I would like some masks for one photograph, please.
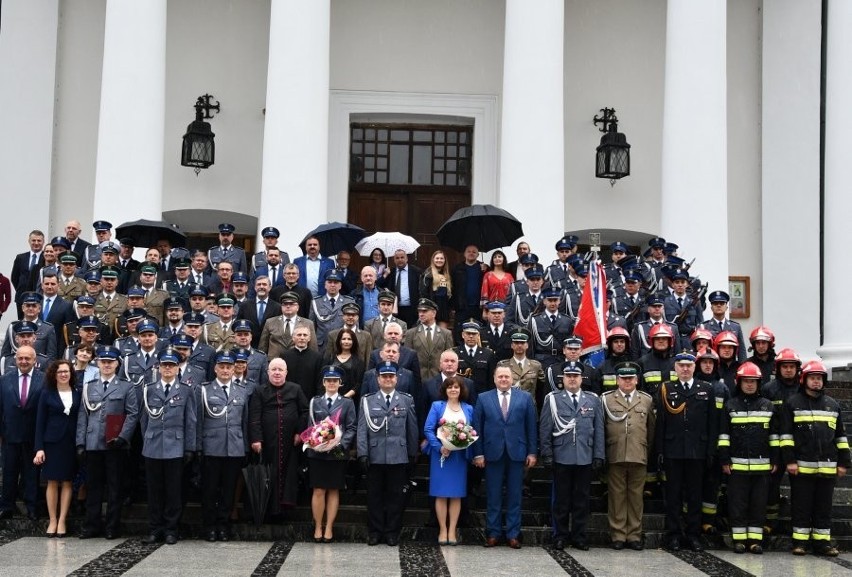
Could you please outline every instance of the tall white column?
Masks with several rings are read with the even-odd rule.
[[[106,219],[116,226],[124,222],[142,218],[161,219],[163,179],[167,0],[107,0],[106,7],[103,63],[94,202],[94,219]],[[179,163],[179,135],[173,135],[174,161]]]
[[[778,347],[793,347],[804,357],[811,358],[820,344],[820,311],[821,289],[815,275],[820,236],[820,210],[818,196],[820,173],[820,120],[821,0],[774,0],[763,4],[762,49],[762,179],[761,210],[763,301],[762,322],[775,332]],[[808,274],[790,274],[790,263],[813,263]],[[791,308],[791,295],[795,295],[795,308]],[[791,234],[795,234],[795,242],[791,242]]]
[[[329,82],[330,0],[273,0],[271,5],[266,106],[259,228],[281,222],[288,223],[281,230],[279,245],[293,256],[299,256],[297,245],[309,230],[328,220],[327,213]]]
[[[849,216],[852,212],[852,198],[849,194],[848,174],[849,158],[848,136],[852,127],[852,112],[847,99],[852,91],[852,68],[848,65],[852,54],[852,3],[845,0],[829,0],[828,9],[826,72],[826,110],[824,168],[824,210],[823,219],[824,241],[823,266],[824,281],[823,288],[823,346],[817,351],[830,367],[845,366],[852,361],[852,304],[848,296],[848,287],[852,278],[848,268],[850,240]]]
[[[564,0],[506,0],[501,132],[499,206],[517,217],[523,224],[526,238],[534,252],[547,262],[554,253],[554,244],[563,235],[565,222],[563,60]],[[533,200],[542,195],[549,199],[546,207]]]
[[[728,290],[727,161],[726,25],[726,0],[668,0],[667,11],[662,170],[662,202],[661,235],[680,246],[680,254],[689,259],[695,258],[694,270],[704,282],[708,282],[711,290]]]

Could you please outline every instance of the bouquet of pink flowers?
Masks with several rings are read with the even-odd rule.
[[[342,432],[338,424],[340,411],[337,411],[333,416],[327,417],[316,423],[310,426],[299,435],[303,443],[303,451],[309,449],[319,452],[328,452],[334,449],[340,442],[342,438]]]
[[[478,433],[472,426],[462,421],[451,421],[441,418],[436,432],[436,436],[445,448],[451,451],[465,450],[471,445],[478,440]],[[440,461],[442,466],[445,459],[442,455]]]

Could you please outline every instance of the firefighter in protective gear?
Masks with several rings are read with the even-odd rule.
[[[782,405],[786,400],[799,391],[799,373],[802,363],[800,357],[793,348],[784,348],[776,354],[775,365],[775,378],[761,388],[761,395],[772,402],[776,413],[780,414]],[[786,467],[780,465],[777,470],[771,474],[769,492],[767,504],[767,524],[765,528],[765,534],[773,531],[778,521],[780,511],[781,499],[780,490],[783,477],[786,472]]]
[[[606,358],[596,372],[594,379],[596,382],[596,389],[603,392],[612,391],[617,388],[616,375],[616,367],[621,364],[632,360],[630,348],[630,336],[628,332],[624,327],[616,326],[611,329],[606,337],[607,349]]]
[[[794,555],[805,555],[809,542],[815,554],[835,557],[839,552],[830,542],[831,513],[834,489],[838,477],[842,477],[850,466],[850,451],[841,416],[841,409],[836,400],[824,394],[823,389],[828,375],[825,367],[820,361],[810,361],[801,368],[800,391],[790,397],[782,407],[781,432],[780,442],[783,462],[790,476],[791,490],[791,518]]]
[[[705,534],[714,535],[718,533],[717,522],[718,507],[724,490],[719,491],[722,487],[723,477],[717,454],[708,462],[705,468],[702,501],[702,530]],[[730,395],[727,385],[718,376],[719,357],[711,348],[707,347],[697,355],[695,377],[708,383],[712,386],[716,409],[721,412]]]
[[[678,378],[674,370],[673,346],[676,342],[674,331],[666,324],[657,324],[649,332],[649,339],[651,343],[651,350],[639,360],[642,370],[639,389],[653,396],[658,390],[662,384],[674,381]]]
[[[774,350],[775,336],[773,332],[766,326],[758,326],[749,334],[750,350],[754,353],[746,360],[757,365],[762,374],[762,385],[768,383],[774,375],[776,354]]]
[[[738,394],[726,401],[723,409],[718,444],[718,457],[723,471],[727,477],[728,509],[734,552],[761,554],[770,474],[777,469],[779,461],[779,444],[778,423],[772,403],[759,395],[759,387],[762,376],[759,366],[746,361],[738,368],[736,376]]]
[[[736,335],[730,331],[722,331],[714,337],[713,347],[720,358],[718,370],[720,378],[724,380],[729,389],[732,396],[736,388],[735,375],[740,363],[737,358],[739,345]]]

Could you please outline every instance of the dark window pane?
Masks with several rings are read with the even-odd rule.
[[[392,130],[391,133],[391,141],[408,141],[410,137],[410,131],[406,130]]]
[[[361,154],[362,152],[362,146],[364,146],[360,143],[352,143],[352,153],[355,154]]]
[[[459,135],[459,142],[464,143],[468,142],[467,141],[467,132],[461,132]]]
[[[370,169],[374,169],[375,167],[375,158],[369,156],[364,159],[365,164],[365,168]]]
[[[387,173],[385,172],[379,172],[377,176],[377,183],[383,184],[387,184]]]
[[[388,151],[388,145],[385,143],[380,143],[382,144],[378,144],[378,154],[381,155],[387,155]]]
[[[435,173],[434,178],[435,181],[434,184],[439,185],[443,185],[444,183],[444,175],[441,173]]]
[[[361,140],[363,137],[363,130],[359,128],[355,128],[354,130],[353,128],[352,136],[353,140]]]
[[[390,153],[390,169],[389,182],[392,184],[404,184],[409,183],[408,172],[409,146],[405,145],[392,145]]]
[[[447,163],[447,171],[452,171],[452,172],[456,171],[456,161],[454,160],[448,160]],[[369,163],[367,166],[370,167]]]
[[[377,168],[384,170],[388,169],[387,168],[387,158],[383,157],[378,157],[377,160]]]
[[[443,143],[445,139],[445,135],[444,131],[435,131],[434,136],[435,142],[438,143]]]
[[[414,131],[413,136],[413,140],[416,142],[432,142],[432,133],[429,131]]]
[[[375,149],[376,145],[373,143],[369,142],[364,145],[365,147],[365,154],[370,155],[374,155],[375,153]]]
[[[446,156],[450,158],[455,158],[457,154],[457,147],[455,146],[448,146],[447,149],[447,154]]]
[[[456,175],[454,174],[447,174],[446,177],[446,184],[449,186],[455,186],[456,184]]]
[[[366,183],[374,183],[374,173],[371,171],[366,171],[364,175],[364,179]]]
[[[457,133],[455,132],[448,132],[447,134],[448,142],[451,143],[455,143],[457,139]]]
[[[384,129],[382,129],[378,131],[378,140],[381,141],[387,141],[388,137],[388,130]]]
[[[445,150],[445,146],[436,145],[434,148],[434,153],[435,157],[444,157]]]
[[[444,160],[440,159],[436,159],[434,162],[434,169],[437,171],[443,171],[444,169]]]
[[[460,146],[459,149],[459,157],[462,158],[466,158],[467,154],[467,147],[465,146]]]
[[[413,155],[412,184],[431,184],[431,146],[413,146]]]
[[[367,129],[365,132],[365,139],[368,140],[374,140],[375,138],[375,130],[373,129]]]

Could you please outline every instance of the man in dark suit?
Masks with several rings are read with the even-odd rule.
[[[397,390],[410,394],[416,401],[420,396],[419,387],[415,380],[415,375],[409,370],[402,367],[399,363],[399,344],[388,342],[383,345],[380,359],[377,363],[377,366],[389,361],[398,366],[397,377]],[[365,372],[360,392],[361,397],[379,390],[378,371],[374,368]]]
[[[498,361],[507,359],[513,357],[513,352],[511,346],[511,335],[519,326],[511,324],[505,322],[505,304],[496,301],[486,304],[487,312],[487,323],[483,335],[485,339],[484,345],[493,350]]]
[[[416,399],[419,431],[423,431],[432,403],[440,399],[440,391],[442,383],[447,379],[454,376],[458,376],[459,360],[457,353],[452,349],[444,351],[440,356],[439,363],[439,373],[422,383],[420,398]],[[475,407],[477,396],[476,384],[470,379],[462,376],[468,394],[467,403]]]
[[[29,251],[16,255],[13,264],[11,274],[11,283],[15,290],[15,300],[18,310],[18,319],[23,319],[23,312],[21,306],[21,298],[22,294],[33,289],[30,283],[32,271],[38,267],[43,258],[44,233],[39,230],[32,230],[28,237]]]
[[[133,271],[138,270],[141,263],[133,258],[133,254],[135,247],[134,240],[128,237],[119,239],[120,250],[118,263],[124,270]]]
[[[384,343],[381,349],[374,350],[371,354],[370,359],[368,364],[368,368],[374,368],[381,360],[380,350],[383,350],[385,346],[391,343],[396,344],[399,350],[398,359],[394,360],[402,367],[412,371],[418,384],[421,382],[421,369],[417,353],[412,349],[402,345],[402,328],[398,323],[392,322],[386,325]]]
[[[192,256],[190,261],[189,282],[194,283],[195,285],[207,287],[207,286],[212,280],[214,275],[210,271],[208,268],[208,261],[206,253],[202,251],[196,251]]]
[[[58,294],[59,286],[57,276],[51,272],[45,272],[41,283],[43,298],[41,316],[42,320],[53,325],[56,337],[57,349],[57,353],[63,352],[68,344],[66,341],[63,329],[66,323],[76,320],[76,315],[72,306]]]
[[[263,255],[263,259],[264,264],[256,266],[252,278],[256,280],[259,276],[265,276],[269,278],[271,288],[280,287],[285,286],[284,268],[288,263],[281,262],[281,250],[274,246],[269,248],[265,252],[260,252],[255,255],[255,261],[256,263],[259,255]]]
[[[65,226],[65,237],[70,246],[69,250],[77,255],[79,261],[81,261],[86,249],[91,243],[79,237],[81,230],[81,225],[79,221],[75,220],[70,220]]]
[[[482,280],[487,267],[484,263],[479,261],[479,249],[474,245],[468,245],[464,251],[464,262],[455,265],[451,271],[451,276],[453,288],[451,300],[451,306],[456,312],[455,319],[481,318],[481,311],[480,307]]]
[[[408,324],[409,329],[417,323],[417,303],[419,299],[419,281],[422,271],[416,266],[409,264],[407,255],[404,250],[397,250],[394,254],[394,266],[389,275],[381,282],[382,286],[394,292],[398,298],[398,309],[397,316]]]
[[[47,355],[51,359],[58,359],[59,352],[57,348],[56,333],[53,326],[41,320],[41,312],[42,296],[32,291],[28,291],[22,295],[21,300],[24,311],[23,320],[30,321],[37,326],[34,348],[39,353]],[[10,324],[7,335],[0,350],[0,355],[6,356],[15,352],[14,345],[14,329],[18,322]]]
[[[476,321],[472,320],[462,324],[462,345],[454,349],[458,355],[459,363],[458,371],[461,375],[474,381],[476,388],[476,392],[480,394],[493,387],[493,374],[497,361],[493,351],[479,344],[481,327]]]
[[[473,465],[486,470],[487,511],[486,547],[496,546],[502,533],[501,511],[505,502],[506,514],[506,537],[511,548],[520,549],[521,504],[524,469],[535,466],[538,441],[535,403],[531,395],[520,389],[512,387],[512,373],[508,367],[496,367],[494,379],[496,388],[479,396],[475,407],[473,423],[480,436],[478,442],[472,445],[474,454]],[[504,485],[506,490],[503,496]]]
[[[318,351],[308,346],[311,338],[311,332],[307,326],[298,326],[292,331],[293,347],[284,351],[283,357],[286,362],[288,374],[288,380],[299,384],[306,398],[312,398],[321,391],[322,357]]]
[[[23,497],[29,519],[36,520],[36,506],[37,486],[36,469],[33,463],[37,409],[44,382],[44,373],[34,370],[36,352],[32,347],[21,346],[14,355],[18,370],[11,371],[0,377],[0,436],[2,443],[3,473],[3,490],[0,499],[0,520],[12,517],[16,510],[16,502],[19,478],[23,479],[24,493]]]
[[[318,296],[324,296],[326,292],[324,281],[327,273],[335,268],[334,261],[327,257],[322,257],[320,253],[320,244],[318,238],[312,237],[306,240],[305,245],[306,255],[298,257],[292,262],[298,267],[299,273],[298,284],[311,292],[312,298]]]
[[[359,276],[350,268],[351,258],[351,252],[344,250],[338,253],[336,257],[336,267],[342,278],[342,285],[340,293],[349,296],[356,288]]]
[[[252,328],[252,347],[256,349],[259,345],[261,332],[264,324],[268,319],[273,318],[282,314],[281,305],[269,298],[270,284],[270,279],[262,275],[256,277],[254,283],[254,297],[247,300],[240,305],[237,319],[242,319],[250,321]]]
[[[525,279],[525,270],[520,261],[523,256],[531,252],[530,245],[526,242],[523,241],[518,243],[516,248],[517,260],[510,262],[506,267],[506,271],[510,273],[516,281]]]

